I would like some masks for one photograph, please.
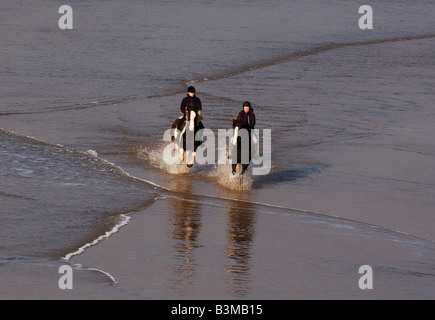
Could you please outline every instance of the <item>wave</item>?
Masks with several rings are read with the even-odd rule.
[[[115,105],[132,101],[136,100],[138,96],[130,96],[121,98],[109,100],[96,101],[79,103],[74,104],[51,107],[35,111],[6,111],[0,112],[0,116],[24,115],[37,114],[51,113],[56,112],[71,111],[83,109],[88,109],[102,106]]]
[[[158,185],[151,181],[145,179],[141,179],[133,176],[128,173],[118,166],[111,162],[99,157],[98,153],[94,150],[89,150],[85,151],[81,150],[71,147],[59,144],[56,144],[35,138],[35,137],[20,134],[14,131],[10,131],[0,128],[0,133],[5,135],[14,136],[32,143],[50,147],[55,147],[60,148],[69,153],[83,155],[94,160],[99,162],[104,166],[112,171],[138,182],[142,183],[146,183],[154,187],[158,187],[165,190],[163,186]]]
[[[155,186],[153,182],[133,177],[117,166],[103,159],[93,150],[82,151],[71,147],[51,143],[0,128],[0,141],[3,147],[0,153],[3,163],[0,169],[0,195],[2,199],[2,217],[6,219],[2,226],[2,231],[7,239],[3,242],[2,254],[10,256],[38,256],[63,257],[67,260],[115,233],[130,221],[129,215],[150,205],[155,201],[155,192],[149,186]],[[38,230],[47,224],[51,226],[41,235]],[[23,219],[19,226],[13,223],[17,219]],[[23,174],[24,168],[30,172]],[[38,225],[33,221],[38,220]]]
[[[110,230],[103,235],[99,237],[93,241],[86,244],[81,247],[77,250],[62,257],[63,260],[68,261],[75,256],[79,255],[85,252],[85,250],[91,247],[96,245],[105,239],[107,239],[111,236],[119,231],[119,229],[127,225],[131,219],[128,215],[124,214],[122,215],[121,216],[121,221]]]
[[[321,46],[318,46],[306,51],[296,52],[284,57],[256,64],[235,70],[231,72],[219,75],[211,76],[204,78],[197,79],[186,82],[186,85],[191,85],[197,83],[223,79],[235,76],[248,72],[266,68],[289,62],[290,61],[324,52],[342,48],[360,46],[364,46],[405,41],[411,41],[435,38],[435,35],[421,35],[423,36],[401,37],[391,38],[389,39],[375,40],[363,42],[339,43],[332,43]]]
[[[349,47],[364,46],[399,42],[406,41],[411,41],[429,39],[435,38],[435,35],[429,34],[430,35],[412,36],[408,36],[359,42],[331,43],[315,47],[304,51],[292,52],[285,56],[264,61],[259,62],[254,64],[242,67],[226,73],[211,75],[191,80],[185,82],[186,87],[194,84],[219,80],[236,76],[249,72],[266,68],[289,62],[301,58],[337,49]],[[148,96],[147,98],[158,98],[171,96],[180,94],[186,92],[183,90],[179,90],[172,92],[168,92],[161,94]]]

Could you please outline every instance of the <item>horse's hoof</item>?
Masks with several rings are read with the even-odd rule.
[[[187,167],[191,168],[192,166],[193,168],[193,164],[187,164]]]

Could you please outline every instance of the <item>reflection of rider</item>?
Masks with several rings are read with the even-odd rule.
[[[253,109],[249,101],[245,101],[243,104],[243,110],[239,114],[237,120],[235,120],[233,124],[234,128],[238,127],[238,129],[247,129],[249,136],[249,142],[251,139],[251,130],[254,129],[256,122],[255,113],[254,115]],[[237,142],[238,154],[240,154],[241,150],[241,138],[239,135],[237,138]],[[242,165],[242,174],[244,174],[248,167],[250,163]],[[235,174],[237,164],[232,164],[232,173]],[[249,163],[251,160],[251,143],[249,143]],[[241,163],[241,158],[240,160],[238,156],[237,163]]]

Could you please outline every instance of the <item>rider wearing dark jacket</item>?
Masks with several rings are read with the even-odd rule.
[[[197,131],[198,130],[204,129],[204,126],[201,120],[203,119],[202,112],[202,106],[201,101],[196,95],[196,91],[194,87],[193,86],[189,86],[187,92],[187,97],[184,98],[181,103],[180,108],[180,109],[184,116],[179,118],[181,119],[180,120],[177,127],[180,131],[182,126],[186,120],[187,113],[191,111],[193,111],[198,114],[196,120],[198,123]]]
[[[252,129],[254,129],[256,122],[255,115],[253,111],[253,109],[251,105],[247,100],[243,105],[244,110],[242,110],[239,114],[234,126],[238,126],[240,130],[241,129],[243,128],[248,130],[249,133]],[[249,111],[246,112],[247,108],[245,110],[245,107],[249,107]]]
[[[192,108],[192,107],[196,110],[202,110],[202,106],[201,101],[196,95],[196,91],[194,87],[190,86],[188,89],[188,95],[182,101],[180,106],[180,110],[184,115],[188,107]]]

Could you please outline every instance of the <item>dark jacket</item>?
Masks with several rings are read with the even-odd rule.
[[[252,108],[250,108],[249,112],[245,113],[243,109],[239,114],[237,119],[234,124],[234,126],[238,126],[240,130],[241,129],[243,128],[248,130],[249,132],[253,129],[254,129],[256,122],[255,115]]]
[[[183,99],[181,103],[180,110],[184,115],[185,113],[186,108],[192,108],[197,111],[200,110],[202,110],[202,106],[201,101],[196,95],[194,97],[190,97],[189,95]]]

